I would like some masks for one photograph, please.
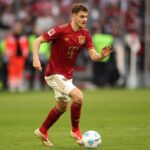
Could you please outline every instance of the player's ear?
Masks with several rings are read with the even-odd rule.
[[[76,18],[76,13],[73,13],[72,15],[72,19]]]

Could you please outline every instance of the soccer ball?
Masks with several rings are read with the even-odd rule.
[[[82,138],[83,146],[86,148],[98,148],[100,146],[101,142],[101,137],[99,133],[95,131],[91,131],[93,130],[89,131],[88,131],[83,134]]]

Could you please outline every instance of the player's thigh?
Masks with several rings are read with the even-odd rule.
[[[73,85],[72,80],[67,79],[63,76],[61,75],[56,74],[46,77],[45,78],[46,81],[49,86],[54,89],[67,95],[69,95],[69,94],[74,87],[75,89],[75,85]]]
[[[56,101],[60,101],[68,103],[71,99],[70,96],[67,95],[63,93],[62,92],[57,90],[53,88],[55,95],[55,97]]]
[[[55,98],[58,100],[60,100],[64,101],[66,98],[66,100],[70,100],[70,98],[69,94],[75,87],[75,85],[73,85],[72,80],[69,80],[64,77],[65,76],[59,75],[55,74],[57,75],[52,75],[48,77],[45,77],[45,79],[48,85],[54,90],[55,94]]]

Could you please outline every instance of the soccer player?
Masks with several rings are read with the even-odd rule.
[[[42,67],[40,62],[38,53],[39,49],[41,43],[46,42],[51,42],[51,53],[49,62],[47,66],[45,75],[45,79],[48,85],[54,90],[56,101],[55,107],[51,109],[46,118],[40,127],[35,131],[35,135],[42,141],[44,145],[53,146],[52,142],[48,138],[48,132],[49,128],[53,125],[66,110],[71,97],[72,101],[71,108],[71,126],[72,124],[70,135],[75,139],[78,144],[82,144],[82,136],[79,125],[80,119],[81,110],[83,101],[83,92],[72,83],[72,79],[73,67],[76,59],[80,51],[85,47],[87,48],[87,51],[92,61],[99,61],[103,58],[107,56],[111,53],[111,47],[107,46],[103,48],[103,50],[100,54],[96,52],[92,42],[91,37],[88,31],[85,27],[87,22],[88,16],[88,9],[80,3],[73,5],[72,10],[71,18],[71,22],[60,26],[56,26],[48,31],[49,32],[44,33],[36,39],[33,45],[33,66],[40,71],[42,71]]]

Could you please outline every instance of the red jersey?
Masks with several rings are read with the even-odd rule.
[[[51,53],[49,62],[46,68],[46,76],[49,76],[53,74],[60,74],[64,76],[68,79],[70,79],[72,78],[73,68],[75,62],[78,54],[83,47],[85,47],[88,49],[90,49],[94,47],[89,32],[85,29],[81,29],[78,31],[73,31],[72,26],[71,28],[71,23],[70,23],[63,25],[54,27],[49,31],[43,34],[42,36],[46,41],[47,42],[52,42],[51,49]]]

